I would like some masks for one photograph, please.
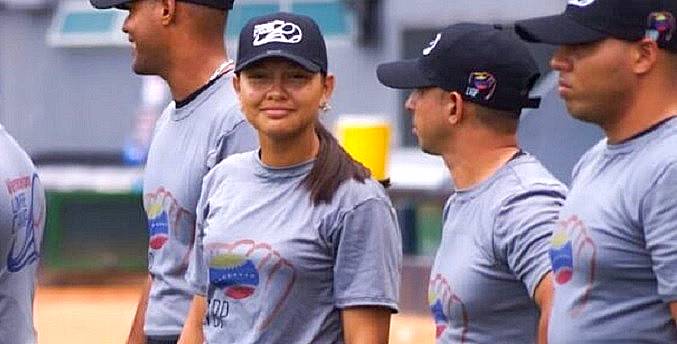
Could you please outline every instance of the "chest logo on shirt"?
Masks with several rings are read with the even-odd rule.
[[[182,208],[174,198],[171,193],[160,187],[156,192],[145,194],[144,199],[145,207],[148,221],[149,239],[149,248],[153,250],[158,250],[163,248],[170,238],[170,228],[178,228],[177,224],[183,216],[190,216],[190,212]],[[193,230],[188,233],[183,233],[183,235],[179,235],[179,240],[187,243],[192,241]]]
[[[447,329],[451,321],[458,322],[461,329],[461,343],[465,343],[465,338],[468,330],[469,320],[465,305],[459,296],[454,293],[449,283],[440,273],[429,281],[428,296],[429,306],[435,322],[436,328],[436,338],[440,338]]]
[[[225,291],[226,296],[236,300],[248,298],[254,293],[256,288],[259,284],[259,273],[252,261],[243,256],[226,253],[214,256],[210,261],[209,266],[209,276],[210,284]]]
[[[27,266],[37,261],[39,257],[39,246],[41,231],[43,225],[45,210],[39,203],[39,181],[38,176],[35,174],[30,177],[28,176],[6,181],[6,186],[10,196],[13,216],[11,237],[12,243],[11,248],[7,257],[7,269],[11,272],[18,272]]]
[[[585,291],[580,301],[575,308],[571,310],[571,314],[574,316],[580,313],[586,305],[595,277],[596,253],[596,246],[592,239],[588,234],[587,226],[575,215],[563,220],[559,220],[557,228],[553,234],[551,240],[551,247],[549,253],[555,280],[558,285],[567,285],[573,282],[574,278],[582,280],[576,280],[576,284],[580,284],[585,285]],[[576,274],[577,270],[582,271]]]
[[[250,303],[259,311],[245,316],[259,316],[257,328],[261,331],[271,324],[289,297],[296,280],[297,273],[294,266],[269,244],[246,239],[227,244],[209,244],[206,248],[208,265],[209,283],[208,297],[210,306],[205,324],[222,328],[228,315],[234,309],[230,303]],[[223,299],[218,299],[217,293],[223,295]]]

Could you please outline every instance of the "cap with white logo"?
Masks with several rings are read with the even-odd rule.
[[[512,34],[489,25],[462,23],[449,26],[435,36],[417,59],[380,64],[377,69],[377,77],[382,84],[392,88],[405,89],[436,87],[460,93],[465,100],[491,108],[515,112],[525,108],[538,108],[541,99],[529,97],[529,93],[539,75],[537,65],[525,44]]]
[[[276,57],[281,57],[297,63],[307,70],[313,72],[327,72],[327,55],[325,42],[318,26],[311,17],[285,12],[280,12],[272,14],[253,18],[245,25],[240,34],[235,72],[239,72],[255,63],[267,58]]]
[[[580,7],[584,7],[589,5],[593,3],[596,0],[570,0],[567,2],[571,5],[579,6]]]
[[[439,32],[436,37],[432,42],[431,40],[429,47],[425,48],[423,51],[423,55],[427,56],[428,55],[432,52],[433,48],[434,50],[435,48],[439,42],[442,36],[441,32],[440,34]]]
[[[677,14],[677,1],[673,0],[569,0],[564,13],[557,15],[523,20],[516,23],[516,31],[524,39],[528,41],[562,45],[570,45],[596,42],[608,38],[614,38],[629,41],[636,41],[646,37],[656,41],[661,48],[677,52],[677,26],[675,18]]]

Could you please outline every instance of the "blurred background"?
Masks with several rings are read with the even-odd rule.
[[[0,0],[0,121],[35,160],[48,193],[48,219],[42,249],[42,271],[36,306],[37,325],[41,343],[85,343],[95,335],[109,343],[123,342],[135,310],[139,283],[145,277],[147,233],[141,202],[141,183],[144,156],[156,117],[170,98],[162,80],[134,75],[130,69],[131,57],[126,37],[120,29],[127,12],[115,10],[96,11],[84,0]],[[323,120],[332,127],[343,114],[385,117],[393,129],[387,175],[392,179],[390,193],[399,215],[405,253],[400,312],[392,327],[393,343],[433,343],[434,327],[427,310],[427,284],[429,268],[440,237],[442,205],[451,188],[450,178],[440,158],[419,153],[403,103],[408,93],[381,87],[375,76],[377,63],[418,56],[441,28],[454,23],[471,21],[512,27],[514,20],[562,12],[567,0],[237,0],[230,14],[226,35],[229,54],[234,58],[238,31],[250,17],[282,10],[310,15],[319,23],[328,43],[330,69],[337,77],[337,87],[332,102],[333,109]],[[519,138],[524,149],[535,155],[560,179],[569,184],[571,168],[585,150],[602,137],[596,128],[571,120],[557,94],[557,78],[547,65],[554,48],[536,44],[530,46],[543,74],[534,92],[544,98],[540,109],[523,112]]]

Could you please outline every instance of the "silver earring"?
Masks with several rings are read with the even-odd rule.
[[[332,109],[331,105],[325,102],[320,105],[320,110],[321,110],[326,113]]]

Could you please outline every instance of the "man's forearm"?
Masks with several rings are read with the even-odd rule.
[[[540,311],[540,316],[538,328],[538,344],[547,344],[547,338],[549,321],[552,308],[552,301],[554,290],[553,292],[554,287],[552,281],[552,273],[547,273],[542,279],[537,286],[534,297]]]

